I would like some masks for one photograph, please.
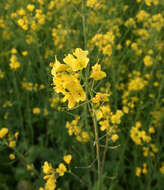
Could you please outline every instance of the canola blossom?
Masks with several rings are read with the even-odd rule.
[[[89,58],[87,58],[88,52],[89,51],[84,51],[79,48],[77,48],[73,53],[73,55],[69,54],[63,59],[63,62],[66,64],[62,64],[56,59],[56,60],[51,71],[51,73],[53,76],[53,81],[54,89],[57,93],[61,93],[65,96],[63,98],[63,102],[69,101],[68,102],[68,108],[70,109],[74,107],[75,105],[81,101],[83,101],[86,99],[86,95],[80,83],[77,71],[81,70],[84,68],[86,68],[89,61]]]

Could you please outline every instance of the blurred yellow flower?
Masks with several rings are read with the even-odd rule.
[[[136,176],[138,176],[138,178],[141,174],[141,169],[142,168],[138,167],[136,169]]]
[[[61,162],[56,170],[56,172],[60,175],[58,176],[63,176],[64,174],[67,170],[66,166],[62,163]]]
[[[111,139],[114,143],[115,142],[118,140],[119,136],[117,134],[113,134],[111,137]]]
[[[40,114],[41,110],[40,112],[40,108],[36,107],[34,109],[33,107],[32,113],[36,115]]]
[[[45,160],[43,167],[42,166],[43,170],[44,175],[45,174],[49,174],[53,172],[53,169],[51,164],[46,161]]]
[[[13,160],[15,159],[15,155],[14,154],[10,154],[9,157],[12,161]]]
[[[151,56],[145,56],[144,59],[144,65],[147,66],[151,66],[153,63]]]
[[[4,137],[6,134],[7,136],[8,130],[7,128],[6,128],[2,128],[0,131],[0,139]]]
[[[65,155],[63,158],[63,159],[67,164],[71,164],[70,163],[72,159],[72,155],[68,154],[70,155]]]

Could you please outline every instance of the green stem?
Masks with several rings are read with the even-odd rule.
[[[100,189],[101,174],[101,167],[100,152],[99,138],[98,129],[96,115],[95,111],[94,106],[95,105],[91,104],[92,108],[92,116],[94,128],[95,138],[96,152],[97,162],[98,166],[97,164],[98,170],[98,190]]]

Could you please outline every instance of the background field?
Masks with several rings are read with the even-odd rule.
[[[52,190],[56,189],[61,190],[164,190],[164,58],[164,0],[53,0],[0,0],[0,7],[0,190]],[[78,63],[79,68],[73,63]]]

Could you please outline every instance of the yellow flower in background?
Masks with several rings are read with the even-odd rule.
[[[39,190],[46,190],[42,187],[40,187]]]
[[[149,18],[150,17],[149,13],[148,13],[144,10],[140,10],[136,16],[138,22],[141,22]]]
[[[144,59],[144,65],[147,66],[151,66],[153,63],[151,56],[145,56]]]
[[[9,65],[12,70],[16,70],[20,67],[20,63],[17,59],[16,55],[12,55],[10,59],[10,64]]]
[[[160,168],[161,175],[162,174],[164,174],[164,162],[162,162],[162,164]]]
[[[119,138],[120,137],[116,134],[114,134],[111,136],[111,140],[114,142],[116,142]]]
[[[27,51],[23,51],[22,54],[23,56],[27,56],[28,54],[28,52]]]
[[[106,45],[102,50],[104,55],[111,56],[112,54],[112,45],[110,44]]]
[[[3,79],[5,75],[5,73],[0,70],[0,79]]]
[[[147,83],[148,82],[143,79],[144,78],[139,77],[135,77],[135,78],[130,80],[128,86],[128,90],[131,91],[138,91],[143,89]]]
[[[87,4],[85,4],[89,7],[94,7],[95,5],[98,1],[96,0],[87,0]]]
[[[153,0],[145,0],[145,4],[148,6],[151,6],[152,4],[151,5],[152,1]]]
[[[66,166],[62,163],[61,162],[56,170],[56,172],[60,175],[58,176],[63,176],[64,174],[67,170]]]
[[[101,65],[96,63],[93,67],[92,65],[92,69],[91,73],[90,78],[93,78],[95,80],[100,80],[106,77],[106,73],[102,71],[101,70]]]
[[[150,132],[148,133],[154,134],[155,132],[155,131],[154,127],[150,127],[148,131]]]
[[[138,176],[138,178],[141,174],[141,170],[142,171],[140,167],[137,167],[136,170],[136,176]]]
[[[40,108],[36,107],[34,109],[33,107],[32,113],[36,115],[39,115],[41,111],[40,112]]]
[[[15,132],[14,136],[17,140],[18,139],[19,133],[20,132]]]
[[[33,170],[34,169],[34,165],[32,164],[27,164],[26,167],[27,170]]]
[[[2,128],[0,131],[0,139],[4,137],[6,134],[7,136],[8,130],[7,128],[6,128]]]
[[[84,131],[81,132],[80,142],[88,142],[90,138],[88,132]]]
[[[71,164],[70,163],[72,159],[72,155],[68,154],[70,155],[65,155],[63,158],[63,159],[67,164]]]
[[[28,4],[27,7],[27,8],[31,13],[35,8],[36,7],[32,4]]]
[[[117,110],[116,113],[111,116],[111,120],[112,124],[120,124],[121,120],[122,115],[123,117],[123,112],[121,110]]]
[[[146,132],[147,131],[141,130],[140,129],[142,126],[140,122],[137,122],[135,126],[132,126],[131,130],[130,128],[130,136],[134,143],[141,146],[145,142],[149,143],[152,139],[151,136],[147,135]],[[157,148],[154,146],[152,147],[156,150]]]
[[[16,54],[17,52],[18,51],[14,48],[12,48],[11,51],[12,54]]]
[[[12,161],[13,160],[15,159],[15,155],[14,154],[10,154],[9,157]]]
[[[16,141],[12,140],[9,142],[9,146],[10,148],[14,148],[16,145]]]
[[[147,164],[145,163],[143,163],[143,167],[142,172],[143,174],[147,174],[148,170],[147,172]]]

